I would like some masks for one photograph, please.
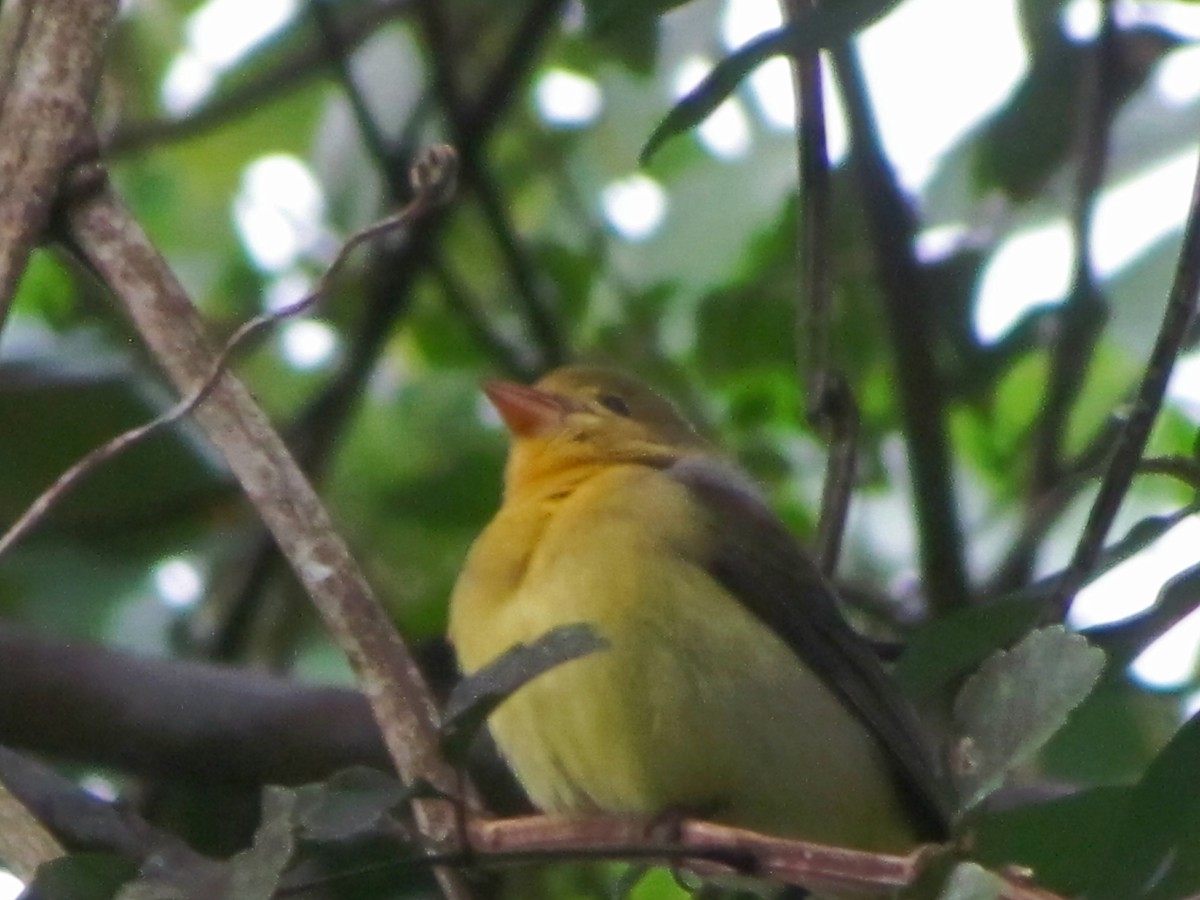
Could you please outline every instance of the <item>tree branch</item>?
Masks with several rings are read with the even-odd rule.
[[[70,166],[81,158],[94,144],[90,122],[90,104],[98,82],[106,33],[117,11],[117,0],[13,0],[4,6],[0,23],[5,31],[0,45],[13,56],[0,62],[6,68],[0,79],[0,168],[0,222],[0,327],[6,319],[15,291],[33,248],[41,241],[61,179]]]
[[[398,771],[408,784],[423,779],[450,796],[457,794],[460,780],[439,754],[436,709],[420,673],[303,473],[244,386],[226,371],[195,418],[225,458],[313,600],[333,637],[346,653],[366,693]],[[212,371],[216,360],[196,310],[159,253],[99,171],[95,183],[69,198],[65,213],[70,239],[107,283],[177,390],[186,395]],[[453,846],[457,833],[452,805],[429,798],[414,805],[419,827],[435,847]],[[442,882],[449,892],[458,893],[456,881]]]
[[[204,663],[144,658],[87,643],[55,640],[0,625],[0,732],[1,743],[44,754],[176,781],[264,784],[299,784],[324,778],[334,771],[357,763],[387,768],[388,756],[369,706],[360,692],[342,688],[306,686],[275,676]]]
[[[1151,429],[1159,413],[1175,362],[1187,339],[1189,327],[1195,318],[1200,290],[1200,172],[1198,168],[1174,280],[1157,337],[1129,414],[1116,439],[1111,457],[1074,554],[1055,591],[1055,605],[1060,616],[1065,616],[1076,593],[1099,559],[1108,532],[1141,462]]]
[[[490,172],[482,153],[482,143],[471,143],[466,140],[470,116],[458,83],[456,68],[456,51],[445,24],[443,5],[435,0],[418,0],[419,20],[426,35],[434,87],[449,126],[452,141],[462,148],[463,180],[474,191],[493,236],[499,247],[534,339],[541,352],[540,367],[544,369],[561,364],[567,358],[567,348],[538,273],[516,231],[501,192]],[[562,4],[559,0],[547,3],[537,2],[549,16],[556,17]]]
[[[815,890],[889,896],[912,883],[921,871],[927,847],[905,857],[859,851],[801,841],[777,838],[720,824],[688,819],[679,822],[667,841],[662,839],[662,820],[598,815],[571,819],[547,816],[468,822],[468,842],[476,864],[553,859],[606,858],[680,865],[706,875],[748,875]],[[1056,895],[1006,879],[999,895],[1002,900],[1057,900]]]

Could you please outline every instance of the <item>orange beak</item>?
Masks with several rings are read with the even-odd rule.
[[[566,415],[575,408],[575,404],[563,396],[514,382],[502,381],[488,381],[483,386],[483,390],[500,415],[510,433],[519,438],[532,437],[558,426]]]

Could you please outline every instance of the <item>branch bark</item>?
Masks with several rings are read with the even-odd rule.
[[[1,46],[8,55],[0,60],[5,69],[0,75],[0,326],[5,321],[17,286],[32,251],[41,240],[63,174],[94,144],[90,121],[90,109],[99,74],[106,33],[116,13],[118,0],[13,0],[3,9]]]
[[[346,653],[369,700],[391,756],[405,782],[426,781],[446,795],[458,795],[459,779],[439,754],[436,709],[421,674],[374,595],[316,493],[246,388],[227,371],[194,416],[224,457],[313,600],[332,636]],[[111,187],[104,172],[97,166],[91,183],[81,185],[64,209],[70,241],[111,289],[179,393],[187,395],[212,372],[217,355],[207,340],[200,317],[170,268]],[[414,805],[419,828],[435,849],[454,845],[457,835],[454,806],[443,799],[426,799]],[[443,872],[443,888],[451,895],[463,896],[460,881]]]
[[[387,769],[390,760],[367,701],[358,690],[304,685],[262,673],[196,662],[145,658],[91,644],[47,638],[4,625],[0,628],[0,743],[39,753],[176,781],[293,785],[319,780],[338,769],[361,763]]]

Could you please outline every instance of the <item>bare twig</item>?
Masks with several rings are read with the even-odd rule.
[[[912,481],[920,540],[920,566],[923,585],[933,608],[942,612],[963,606],[968,594],[961,526],[948,443],[943,383],[933,352],[934,342],[928,300],[913,249],[914,217],[902,195],[881,144],[857,57],[853,47],[843,46],[832,50],[852,138],[851,163],[860,181],[895,359],[895,382]]]
[[[905,856],[863,852],[797,840],[787,840],[719,824],[695,820],[682,820],[668,841],[658,836],[664,831],[662,820],[629,817],[597,816],[569,819],[536,815],[532,817],[468,822],[468,839],[473,862],[482,865],[584,857],[637,860],[684,866],[706,875],[746,874],[816,890],[852,892],[856,895],[890,895],[913,882],[923,866],[924,850]],[[1008,880],[999,896],[1005,900],[1057,900],[1056,895]]]
[[[424,174],[413,174],[425,180],[413,201],[400,211],[353,234],[345,243],[312,290],[301,299],[282,309],[255,317],[236,330],[214,361],[210,372],[190,394],[169,410],[153,420],[119,435],[81,458],[57,479],[0,538],[0,556],[4,553],[39,522],[53,507],[87,475],[153,433],[191,414],[206,400],[226,371],[232,357],[250,337],[282,320],[310,310],[325,294],[329,285],[354,249],[364,242],[388,232],[407,232],[414,222],[445,201],[452,190],[454,153],[451,148],[443,146],[434,149],[414,171],[422,170]],[[441,172],[431,177],[428,172],[437,167]]]
[[[816,556],[823,573],[832,574],[836,568],[852,491],[857,460],[858,410],[848,383],[830,364],[831,323],[833,296],[831,237],[831,188],[821,66],[818,53],[792,58],[794,83],[800,199],[799,240],[800,279],[798,289],[795,341],[799,374],[806,387],[806,414],[811,425],[826,437],[830,445],[815,543]],[[819,0],[787,0],[783,7],[788,20],[795,23],[818,4]]]
[[[443,227],[444,215],[436,214],[427,217],[407,242],[394,247],[385,245],[371,265],[367,280],[368,302],[338,370],[320,392],[308,402],[287,430],[290,448],[310,477],[318,478],[333,448],[397,322],[409,309],[414,281],[431,266],[437,271],[437,237]],[[459,150],[484,145],[513,99],[521,95],[518,86],[538,52],[538,47],[557,20],[556,11],[561,0],[538,0],[528,7],[500,61],[485,80],[481,96],[474,100]],[[230,620],[248,618],[241,614],[254,600],[259,580],[250,578],[231,604]],[[492,336],[482,346],[499,349],[506,342],[482,315],[466,324],[482,326],[478,334]],[[496,358],[504,368],[528,370],[530,364],[523,354]],[[246,572],[261,573],[270,572],[270,561],[255,553]],[[222,635],[216,642],[228,646],[237,642],[231,635]],[[380,158],[377,163],[386,169],[391,162]]]
[[[1186,340],[1189,326],[1195,318],[1200,282],[1200,173],[1198,169],[1174,280],[1157,337],[1129,414],[1117,438],[1098,493],[1073,556],[1059,583],[1055,596],[1058,615],[1065,615],[1077,591],[1097,562],[1109,530],[1141,461],[1152,426],[1158,415],[1175,362]]]
[[[567,358],[567,348],[540,277],[516,231],[501,191],[489,170],[482,152],[482,144],[464,140],[470,117],[457,79],[455,45],[447,33],[444,5],[432,0],[418,0],[419,20],[425,32],[433,75],[434,88],[448,122],[452,139],[462,150],[463,181],[470,187],[477,198],[490,230],[499,247],[531,331],[542,356],[540,363],[543,368],[561,364]],[[557,1],[543,4],[550,15],[556,15],[563,3]]]
[[[425,780],[450,797],[458,794],[461,781],[440,756],[436,710],[422,676],[339,535],[319,498],[247,390],[226,371],[209,390],[207,400],[196,409],[196,420],[219,449],[308,592],[335,640],[347,655],[370,702],[393,761],[405,782]],[[218,356],[209,348],[199,316],[169,267],[106,181],[72,197],[65,211],[71,241],[111,288],[179,392],[190,397],[213,373]],[[454,806],[441,799],[423,799],[414,805],[420,832],[436,847],[455,846],[457,834]],[[443,889],[452,897],[467,896],[459,880],[445,871],[439,873]]]
[[[396,162],[396,155],[358,85],[350,66],[350,56],[353,49],[346,41],[328,0],[309,0],[307,7],[320,35],[327,58],[335,71],[353,112],[357,126],[370,154],[375,159],[382,177],[388,182],[390,195],[395,202],[406,189]]]
[[[0,319],[2,326],[31,251],[41,240],[62,175],[92,146],[90,108],[100,69],[106,32],[117,11],[117,0],[12,0],[3,7],[4,45],[13,56],[0,62],[6,68],[1,80],[5,89],[0,96]]]

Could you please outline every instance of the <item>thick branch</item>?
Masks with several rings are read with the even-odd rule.
[[[303,685],[277,677],[210,664],[144,658],[86,643],[57,641],[0,625],[0,737],[3,744],[93,765],[109,766],[147,776],[198,782],[296,784],[323,779],[335,770],[359,763],[387,768],[388,756],[366,700],[357,690]]]
[[[3,7],[1,47],[12,56],[1,60],[0,90],[0,326],[4,321],[30,253],[41,240],[59,184],[67,168],[82,156],[91,141],[90,106],[99,77],[105,34],[117,10],[117,0],[14,0]]]

